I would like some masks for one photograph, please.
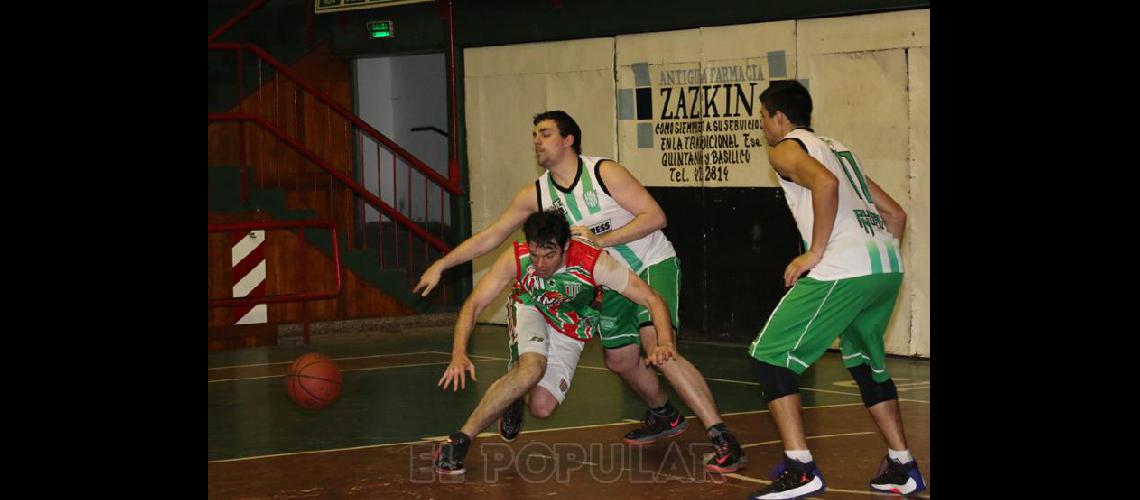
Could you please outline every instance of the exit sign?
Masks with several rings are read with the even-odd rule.
[[[376,21],[368,22],[367,26],[370,37],[374,39],[385,38],[390,38],[394,37],[394,24],[390,21],[386,20],[384,21]]]

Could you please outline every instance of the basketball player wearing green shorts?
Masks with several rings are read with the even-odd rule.
[[[755,499],[785,499],[817,494],[825,489],[823,478],[806,444],[797,378],[838,338],[844,362],[860,389],[862,399],[888,444],[888,453],[869,487],[876,492],[909,494],[925,489],[925,483],[905,440],[896,388],[885,367],[884,335],[904,276],[898,241],[905,229],[906,215],[904,209],[865,174],[851,151],[838,141],[817,135],[810,128],[812,101],[807,89],[797,81],[773,81],[761,95],[761,124],[769,150],[769,162],[777,173],[806,250],[785,268],[785,286],[791,287],[747,351],[754,358],[762,393],[785,446],[785,457],[771,485],[751,495]]]
[[[599,287],[606,286],[651,311],[652,322],[664,330],[669,324],[669,312],[662,298],[643,281],[589,240],[570,237],[570,227],[560,213],[538,212],[529,216],[524,223],[525,242],[517,242],[500,256],[487,274],[482,278],[462,307],[455,327],[452,359],[438,383],[441,388],[464,389],[466,371],[476,380],[475,368],[465,352],[477,315],[509,284],[514,284],[508,303],[510,344],[512,363],[507,373],[492,384],[462,428],[436,449],[433,461],[436,473],[459,474],[465,471],[463,461],[473,438],[511,405],[525,396],[532,414],[541,417],[549,416],[564,399],[570,388],[575,370],[585,343],[598,332],[599,313],[595,306]],[[648,357],[650,362],[657,365],[670,362],[676,355],[671,338],[666,334]]]
[[[600,331],[606,367],[621,377],[648,406],[641,427],[626,434],[623,441],[632,445],[646,445],[678,436],[687,428],[687,420],[668,400],[655,372],[644,364],[640,351],[650,353],[668,337],[670,342],[676,337],[679,266],[675,251],[661,230],[667,222],[663,211],[650,194],[625,168],[610,159],[582,156],[582,131],[575,121],[563,111],[548,111],[534,116],[533,141],[537,162],[547,170],[534,184],[521,190],[495,222],[473,236],[427,268],[413,292],[428,293],[437,284],[443,271],[493,250],[511,234],[529,214],[542,210],[557,210],[571,223],[575,235],[594,239],[613,259],[624,264],[665,298],[670,310],[671,332],[659,332],[649,321],[647,312],[614,292],[603,290]],[[687,359],[680,355],[659,367],[684,402],[699,417],[716,452],[705,465],[709,471],[734,472],[747,464],[742,448],[723,422],[704,377]],[[522,402],[511,405],[500,422],[500,433],[509,440],[521,430]]]

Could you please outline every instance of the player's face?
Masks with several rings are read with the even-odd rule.
[[[535,270],[536,277],[544,278],[548,278],[563,265],[565,249],[552,244],[541,246],[535,242],[528,242],[528,246],[531,257],[531,263]]]
[[[768,110],[761,104],[760,118],[761,124],[766,141],[769,147],[774,147],[780,140],[776,131],[777,125],[775,117],[769,114]]]
[[[545,168],[550,168],[560,159],[567,149],[571,148],[570,144],[571,138],[560,136],[555,120],[541,120],[534,128],[532,135],[537,163]]]

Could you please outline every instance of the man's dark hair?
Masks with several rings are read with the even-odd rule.
[[[540,113],[534,116],[533,123],[535,125],[544,120],[555,120],[560,136],[564,137],[572,135],[576,138],[572,146],[579,155],[582,154],[582,133],[580,128],[573,118],[565,112],[560,110],[553,110]]]
[[[811,127],[812,100],[808,90],[799,82],[795,80],[779,80],[770,82],[769,87],[759,95],[759,99],[771,117],[778,112],[783,112],[792,124],[804,127]]]
[[[570,237],[570,225],[561,214],[555,211],[541,211],[532,214],[526,219],[523,225],[523,231],[528,242],[533,242],[542,247],[556,246],[560,249],[564,248]]]

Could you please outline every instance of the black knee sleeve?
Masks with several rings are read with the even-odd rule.
[[[882,382],[875,382],[872,378],[871,366],[864,364],[848,369],[859,386],[864,405],[869,408],[881,402],[893,399],[898,399],[897,389],[892,379]]]
[[[772,365],[764,362],[753,360],[754,373],[760,384],[763,398],[768,402],[793,394],[798,394],[798,375],[789,369]]]

